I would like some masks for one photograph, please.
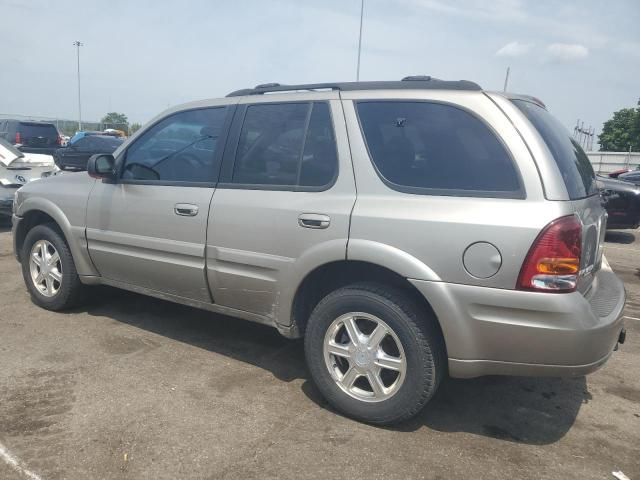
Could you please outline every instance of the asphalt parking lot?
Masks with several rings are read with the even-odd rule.
[[[229,479],[301,478],[468,479],[609,479],[613,470],[621,470],[633,480],[640,477],[640,234],[627,231],[608,234],[606,257],[627,285],[627,341],[603,369],[588,377],[573,379],[498,377],[446,381],[425,411],[410,423],[391,429],[371,427],[342,417],[329,409],[309,380],[305,367],[301,342],[287,341],[270,328],[108,288],[94,290],[90,303],[69,313],[52,313],[35,307],[30,301],[12,253],[9,226],[0,226],[0,479]]]

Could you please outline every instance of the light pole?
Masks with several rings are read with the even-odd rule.
[[[364,0],[361,0],[361,13],[360,17],[359,36],[358,46],[357,63],[357,68],[356,81],[359,81],[360,69],[361,48],[362,36],[363,17],[364,5]]]
[[[504,84],[503,91],[506,92],[508,87],[509,76],[510,72],[510,67],[507,67]]]
[[[77,50],[77,74],[78,96],[78,130],[81,131],[82,129],[82,123],[81,116],[82,118],[81,109],[81,95],[80,72],[80,47],[84,45],[81,42],[76,40],[73,44]]]

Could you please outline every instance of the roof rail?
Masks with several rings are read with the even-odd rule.
[[[307,91],[326,90],[351,91],[359,90],[402,89],[430,89],[478,91],[483,89],[477,84],[468,80],[450,81],[442,80],[427,76],[409,76],[403,78],[402,81],[378,81],[344,82],[288,85],[284,85],[277,83],[269,83],[258,85],[254,88],[242,89],[229,93],[227,97],[254,95],[277,92]]]

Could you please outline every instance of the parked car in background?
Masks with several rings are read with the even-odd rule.
[[[621,175],[633,171],[633,169],[627,168],[622,168],[624,169],[619,169],[612,172],[608,173],[608,177],[613,178],[617,178]]]
[[[52,155],[56,149],[62,145],[62,141],[59,133],[56,127],[53,123],[7,119],[0,119],[0,136],[15,146],[21,151],[30,153],[45,154]]]
[[[123,139],[114,136],[106,135],[90,135],[85,136],[63,148],[59,148],[54,155],[55,164],[62,170],[86,170],[88,160],[92,155],[100,153],[112,153],[123,143]]]
[[[636,185],[640,185],[640,170],[634,170],[619,175],[616,179],[621,180],[627,182],[632,183]]]
[[[17,189],[34,180],[49,176],[57,170],[51,155],[27,153],[21,151],[3,138],[0,138],[0,217],[11,218],[13,201]]]
[[[597,182],[604,202],[604,206],[608,213],[607,229],[636,229],[640,224],[640,187],[629,182],[598,175]]]
[[[102,132],[107,135],[112,135],[121,138],[126,138],[126,134],[123,130],[107,128]]]
[[[445,375],[461,378],[491,375],[580,376],[600,368],[623,339],[624,288],[603,255],[606,215],[590,162],[580,146],[538,100],[528,96],[485,91],[473,82],[410,77],[401,81],[290,85],[271,84],[232,92],[227,97],[186,104],[160,114],[112,154],[92,156],[86,174],[63,174],[30,184],[18,190],[13,221],[14,249],[33,302],[47,310],[65,310],[84,298],[83,285],[109,285],[272,326],[289,338],[304,338],[305,355],[311,377],[330,404],[351,417],[377,424],[392,424],[413,417],[431,399]]]

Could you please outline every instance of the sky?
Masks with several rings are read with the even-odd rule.
[[[80,53],[83,120],[98,120],[108,111],[124,112],[131,121],[144,123],[169,106],[189,101],[223,96],[234,90],[268,82],[303,83],[355,80],[361,0],[326,0],[144,1],[0,0],[0,113],[78,119],[75,39],[83,42]],[[509,91],[537,96],[571,130],[578,118],[599,130],[616,109],[635,106],[640,98],[640,0],[458,0],[365,0],[360,80],[392,80],[419,73],[441,78],[474,80],[487,90],[502,90],[507,66],[511,68]]]

